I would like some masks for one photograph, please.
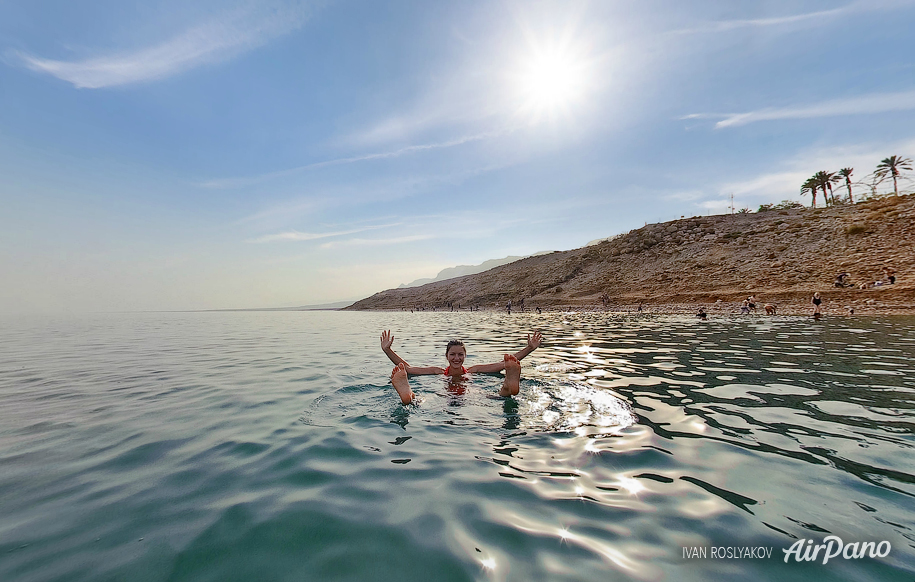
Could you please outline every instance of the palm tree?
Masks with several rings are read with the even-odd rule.
[[[838,176],[845,179],[846,186],[847,186],[849,202],[853,204],[853,200],[852,193],[850,177],[851,177],[855,168],[848,167],[840,169],[837,173],[837,177]]]
[[[835,173],[826,171],[818,171],[813,177],[819,187],[822,189],[824,197],[825,198],[828,206],[832,193],[832,184],[838,180],[838,177]],[[830,196],[827,196],[827,189],[828,191]],[[833,201],[834,203],[834,196]]]
[[[828,171],[824,177],[825,183],[829,190],[829,197],[833,206],[835,203],[835,198],[832,184],[840,179],[834,173],[829,172]]]
[[[815,177],[815,176],[809,178],[802,184],[801,191],[801,195],[805,195],[809,193],[812,195],[812,207],[816,208],[816,195],[819,185]]]
[[[882,178],[888,175],[892,175],[894,186],[894,195],[898,195],[897,177],[901,174],[901,170],[912,170],[912,159],[904,158],[894,155],[882,160],[878,165],[876,171],[876,175]]]

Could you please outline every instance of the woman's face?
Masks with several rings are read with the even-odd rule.
[[[462,346],[456,345],[449,348],[446,356],[450,366],[457,368],[462,366],[466,355],[465,348]]]

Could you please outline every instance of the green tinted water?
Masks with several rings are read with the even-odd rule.
[[[691,318],[637,318],[598,314],[380,313],[239,312],[109,315],[63,320],[11,320],[0,327],[0,580],[688,580],[735,579],[912,580],[915,576],[915,437],[915,318],[849,319],[752,318],[699,322]],[[436,376],[411,379],[421,404],[402,407],[387,380],[391,366],[377,344],[382,329],[394,330],[396,351],[416,365],[444,365],[444,344],[458,336],[468,344],[468,365],[490,361],[521,348],[528,330],[543,330],[545,345],[524,361],[522,392],[516,399],[492,399],[501,380],[486,375],[455,386]],[[819,542],[829,534],[851,542],[888,541],[893,549],[884,557],[784,563],[784,550],[800,538]],[[769,558],[713,559],[707,552],[716,547],[770,547]],[[685,548],[706,548],[705,559],[688,557]]]

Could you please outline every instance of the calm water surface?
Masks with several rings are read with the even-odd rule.
[[[563,314],[265,312],[102,315],[65,319],[11,319],[0,326],[0,581],[454,580],[915,580],[915,318],[857,319],[748,318],[699,322],[691,318]],[[444,365],[444,344],[454,336],[466,340],[469,364],[489,362],[523,348],[527,331],[542,329],[545,345],[524,360],[522,393],[515,399],[493,399],[501,380],[481,375],[454,385],[437,376],[411,379],[421,403],[403,407],[387,381],[391,367],[377,340],[382,329],[393,329],[397,351],[414,365]],[[785,563],[783,550],[799,539],[821,540],[830,534],[851,542],[889,541],[893,550],[883,558]],[[685,558],[683,548],[770,547],[771,558]]]

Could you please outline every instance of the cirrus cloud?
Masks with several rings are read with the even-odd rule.
[[[265,10],[238,9],[208,22],[190,28],[155,45],[132,51],[126,51],[80,60],[72,61],[44,58],[20,51],[12,52],[12,58],[31,70],[48,74],[70,83],[77,88],[98,89],[160,79],[204,65],[224,61],[243,52],[260,46],[299,27],[307,20],[310,11],[301,5],[288,5]]]
[[[768,108],[742,113],[703,113],[686,115],[680,119],[696,119],[725,118],[715,124],[716,129],[740,126],[762,121],[769,121],[874,114],[915,109],[915,91],[905,91],[903,92],[879,93],[825,101],[808,105],[793,106],[778,108]]]

